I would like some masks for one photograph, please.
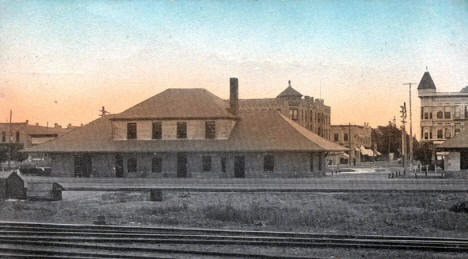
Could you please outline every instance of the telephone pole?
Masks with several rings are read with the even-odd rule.
[[[401,107],[400,105],[401,111],[401,124],[402,122],[401,131],[402,140],[401,151],[402,154],[401,159],[402,163],[404,172],[406,173],[406,131],[405,127],[407,115],[406,102],[404,102],[404,103]]]
[[[12,145],[11,141],[12,135],[12,110],[10,110],[9,123],[9,128],[8,145],[8,171],[10,168],[10,166],[12,154],[12,149],[11,145]]]
[[[100,112],[100,116],[103,117],[110,112],[106,111],[104,106],[103,105],[101,110],[99,110]]]
[[[349,156],[348,160],[350,167],[352,164],[352,160],[351,162],[352,157],[351,152],[352,154],[351,139],[351,123],[349,123],[348,131],[348,135],[349,151]]]
[[[413,143],[412,124],[412,105],[411,90],[411,86],[417,83],[413,83],[409,82],[411,83],[405,83],[402,85],[408,85],[409,87],[409,119],[410,117],[409,125],[410,129],[409,148],[409,158],[410,170],[412,170],[413,166]]]

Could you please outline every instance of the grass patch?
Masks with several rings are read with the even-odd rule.
[[[230,204],[224,205],[210,205],[199,210],[206,218],[224,222],[230,222],[240,224],[254,225],[285,226],[298,226],[330,228],[338,224],[346,223],[346,218],[350,216],[349,212],[343,210],[343,211],[332,213],[327,213],[322,210],[316,209],[286,208],[278,208],[265,206],[257,203],[253,203],[246,207],[238,208]]]
[[[468,200],[468,195],[464,193],[329,193],[188,193],[164,192],[164,202],[148,202],[149,194],[140,192],[130,193],[101,193],[71,194],[61,201],[51,202],[17,201],[0,201],[0,220],[13,220],[67,223],[92,223],[100,215],[104,215],[109,224],[165,225],[215,228],[220,227],[290,231],[331,232],[345,233],[444,236],[465,236],[468,231],[468,214],[452,212],[450,208],[458,202]]]

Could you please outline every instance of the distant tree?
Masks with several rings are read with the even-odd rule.
[[[394,123],[390,122],[387,126],[379,126],[373,130],[372,138],[373,136],[373,142],[376,146],[379,152],[386,156],[390,153],[394,153],[396,157],[400,157],[401,143],[401,130],[398,129]]]
[[[427,164],[431,164],[432,162],[432,152],[433,148],[432,144],[428,143],[418,143],[414,150],[414,159],[417,160],[421,161],[421,163],[425,165]]]
[[[4,162],[7,161],[9,156],[10,150],[9,148],[11,148],[11,160],[14,161],[22,161],[26,159],[27,158],[27,154],[19,152],[23,148],[23,144],[13,143],[9,144],[0,144],[0,162]]]

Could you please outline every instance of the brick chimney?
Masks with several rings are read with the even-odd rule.
[[[230,78],[230,112],[237,116],[239,108],[238,99],[238,79],[236,78]]]

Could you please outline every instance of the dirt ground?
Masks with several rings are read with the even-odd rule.
[[[66,223],[92,223],[99,214],[105,216],[108,224],[168,226],[179,226],[212,228],[289,231],[332,233],[435,236],[467,238],[468,228],[468,214],[451,212],[449,208],[457,202],[468,200],[468,194],[464,193],[307,193],[184,193],[178,192],[164,193],[164,202],[149,202],[149,193],[109,192],[64,192],[62,201],[47,202],[43,201],[0,201],[0,220]],[[382,254],[374,250],[326,249],[314,249],[321,256],[328,255],[332,258],[343,258],[384,255],[394,257],[430,258],[433,254],[428,253],[386,251]],[[297,254],[308,254],[312,251],[298,249]],[[438,254],[435,258],[453,258],[446,254]],[[272,249],[259,249],[268,252]]]

